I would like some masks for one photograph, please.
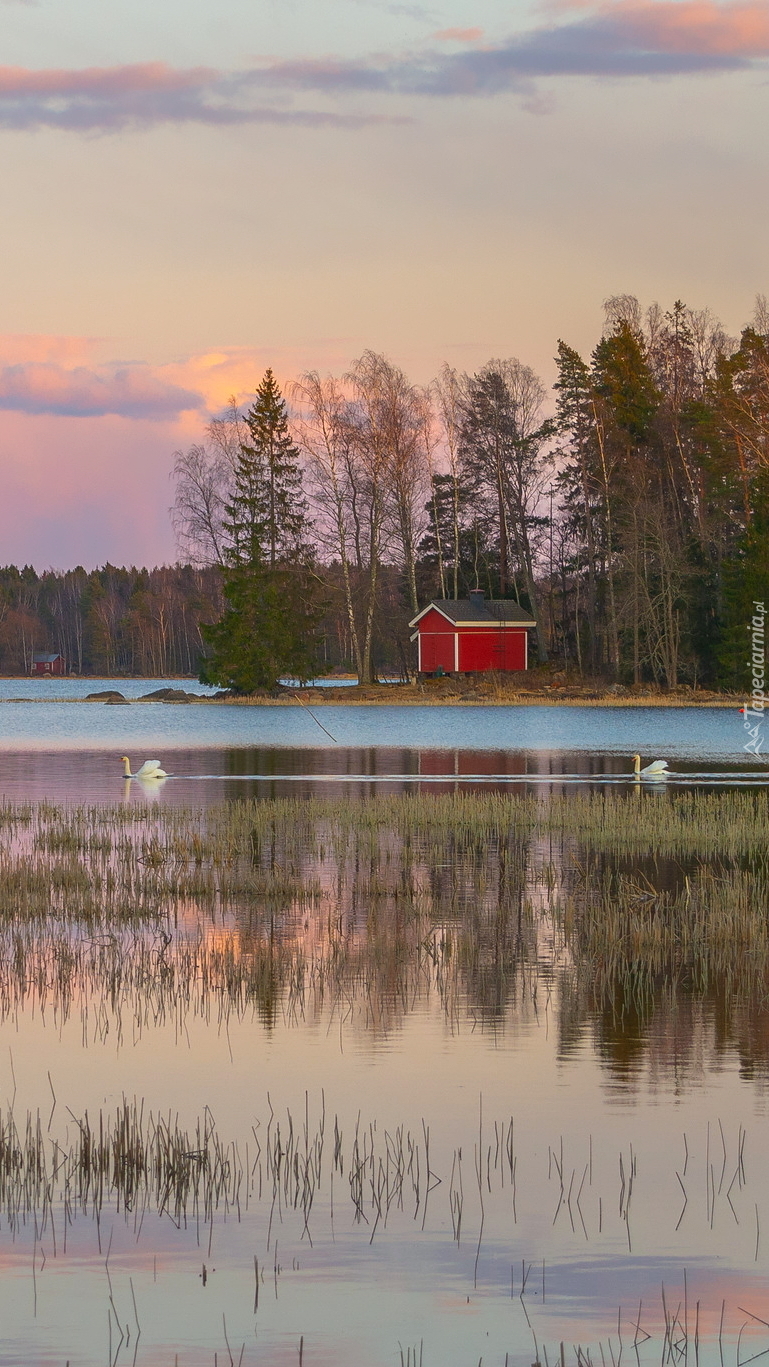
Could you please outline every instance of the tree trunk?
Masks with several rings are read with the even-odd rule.
[[[618,673],[620,660],[613,560],[613,536],[611,506],[603,427],[594,403],[595,428],[597,436],[604,482],[606,514],[606,526],[607,548],[606,563],[609,600],[609,626],[610,662],[615,678]]]

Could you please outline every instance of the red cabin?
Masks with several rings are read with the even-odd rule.
[[[45,653],[37,652],[33,654],[32,671],[34,675],[62,675],[66,672],[64,656],[57,652]]]
[[[450,674],[495,671],[519,671],[528,668],[528,632],[536,625],[535,620],[516,603],[509,600],[486,600],[482,591],[472,591],[468,598],[456,600],[434,600],[408,624],[417,629],[410,639],[418,641],[418,672],[427,674],[440,673]]]

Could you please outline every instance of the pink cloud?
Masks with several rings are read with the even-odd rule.
[[[0,67],[0,128],[17,129],[52,127],[74,131],[113,131],[128,127],[145,127],[168,123],[200,123],[223,126],[253,123],[292,124],[351,128],[391,121],[385,116],[312,109],[288,109],[267,103],[253,104],[254,90],[264,83],[254,70],[224,72],[205,67],[176,69],[160,61],[101,68],[32,70],[18,67]]]
[[[483,28],[473,27],[471,28],[448,28],[437,32],[433,35],[436,40],[443,41],[450,41],[463,43],[479,41],[483,35]]]
[[[319,95],[338,100],[350,94],[377,96],[477,97],[515,91],[531,96],[531,78],[580,75],[620,77],[690,75],[708,71],[738,69],[769,55],[769,8],[764,0],[621,0],[607,4],[585,4],[583,0],[549,0],[550,23],[516,33],[496,45],[480,44],[481,28],[447,28],[434,35],[438,43],[452,42],[465,46],[460,51],[424,50],[389,55],[378,53],[356,59],[330,57],[284,61],[265,59],[244,70],[221,71],[206,67],[176,69],[161,61],[103,68],[32,70],[15,67],[0,67],[0,128],[21,130],[40,127],[105,132],[171,123],[201,123],[221,126],[262,123],[358,128],[371,124],[402,122],[403,116],[300,107],[302,97]],[[285,96],[297,99],[292,107]]]
[[[198,409],[202,406],[201,394],[171,383],[154,373],[150,367],[138,365],[113,369],[78,366],[68,368],[51,360],[23,362],[0,367],[0,408],[36,415],[45,414],[82,417],[103,416],[109,414],[137,419],[164,420],[177,417],[183,410]]]
[[[349,341],[325,341],[317,343],[298,344],[290,347],[231,347],[197,354],[163,366],[156,372],[170,382],[200,392],[208,414],[219,413],[234,395],[240,404],[250,402],[266,369],[271,366],[282,388],[304,371],[317,368],[341,373],[349,367],[351,352]],[[189,421],[199,423],[201,417],[189,413]]]
[[[173,561],[176,551],[168,510],[174,496],[171,475],[174,451],[204,439],[207,418],[221,411],[233,393],[241,403],[249,402],[268,365],[272,366],[284,391],[288,380],[316,365],[341,373],[349,365],[351,350],[347,340],[272,348],[223,347],[158,366],[115,367],[93,360],[94,353],[104,348],[103,340],[73,337],[0,335],[0,394],[0,540],[6,560],[43,567],[120,563],[155,564]],[[195,406],[177,403],[178,396],[191,396]]]
[[[760,57],[769,54],[769,5],[754,2],[720,5],[711,0],[650,0],[640,4],[625,0],[621,3],[602,7],[598,14],[621,26],[629,38],[662,51],[749,57]]]
[[[198,89],[211,83],[218,74],[212,69],[203,67],[177,70],[162,62],[150,62],[107,68],[29,70],[17,67],[0,67],[0,98],[12,95],[43,95],[49,98],[74,94],[79,95],[112,96],[151,91],[174,91],[182,89]]]
[[[439,40],[473,39],[461,51],[424,50],[388,56],[380,53],[357,59],[316,59],[266,62],[253,72],[253,80],[276,89],[342,95],[350,92],[446,98],[491,96],[515,90],[530,99],[532,78],[582,75],[596,77],[680,76],[744,68],[769,54],[769,8],[764,0],[621,0],[606,4],[580,0],[555,0],[548,8],[553,21],[518,33],[496,44],[477,44],[474,30],[448,29],[433,36]]]
[[[343,339],[276,347],[228,347],[213,349],[154,366],[141,362],[119,363],[98,359],[108,343],[105,339],[41,334],[0,334],[0,409],[34,416],[46,414],[63,419],[97,418],[111,415],[140,422],[174,422],[195,441],[208,417],[220,412],[234,395],[240,403],[250,401],[267,367],[271,367],[282,385],[303,371],[319,366],[341,372],[350,364],[350,343]]]

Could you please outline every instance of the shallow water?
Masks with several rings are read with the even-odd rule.
[[[43,993],[29,959],[27,986],[0,1023],[0,1100],[23,1131],[26,1113],[40,1114],[46,1152],[62,1154],[80,1136],[83,1118],[114,1115],[127,1097],[188,1127],[207,1114],[241,1178],[235,1199],[175,1213],[147,1192],[131,1208],[107,1189],[97,1224],[92,1193],[52,1191],[49,1211],[11,1223],[0,1199],[0,1363],[184,1364],[299,1362],[346,1367],[405,1363],[422,1346],[422,1367],[524,1366],[578,1360],[575,1344],[590,1348],[592,1362],[630,1352],[646,1365],[662,1357],[665,1311],[677,1324],[666,1360],[743,1363],[769,1344],[769,1307],[769,1012],[753,999],[726,1009],[719,988],[672,997],[660,983],[645,1015],[621,1000],[595,1008],[553,914],[558,898],[585,863],[580,843],[535,831],[523,837],[524,871],[505,884],[497,852],[426,857],[385,836],[376,899],[364,852],[341,869],[331,849],[317,869],[322,892],[312,905],[290,898],[266,921],[190,903],[178,909],[173,935],[272,965],[259,1000],[242,1011],[196,981],[164,1011],[149,1008],[170,961],[158,925],[141,930],[153,965],[144,996],[84,990],[64,1007],[53,977]],[[35,703],[0,703],[0,790],[7,799],[129,803],[141,822],[144,802],[215,809],[223,798],[425,792],[438,797],[451,789],[546,794],[605,787],[647,803],[764,770],[743,755],[742,717],[724,710],[553,708],[318,708],[334,743],[302,709]],[[657,858],[651,849],[623,862],[640,889],[688,886],[695,861]],[[175,775],[162,785],[122,784],[114,756],[158,753]],[[626,777],[634,751],[667,757],[683,780],[641,789]],[[298,1166],[275,1205],[265,1155],[278,1126]],[[404,879],[432,905],[430,934],[411,934]],[[309,1214],[301,1206],[307,1159],[324,1123],[323,1156]],[[456,931],[456,897],[475,928],[447,959],[441,948]],[[110,935],[75,927],[94,954],[110,954]],[[0,1143],[0,1191],[13,1166],[14,1145]],[[516,898],[535,918],[514,935]],[[364,1179],[357,1208],[350,1177],[361,1167]],[[334,1166],[336,1117],[342,1166]]]

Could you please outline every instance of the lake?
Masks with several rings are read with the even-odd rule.
[[[633,753],[667,758],[683,782],[710,779],[762,778],[765,763],[744,753],[743,717],[739,710],[644,707],[432,706],[250,706],[143,703],[121,706],[72,701],[86,692],[113,686],[133,698],[170,681],[34,681],[41,694],[69,685],[69,701],[9,701],[33,692],[27,681],[3,680],[0,690],[0,787],[6,796],[104,801],[124,797],[119,756],[128,752],[136,769],[146,756],[159,757],[174,781],[147,791],[134,784],[130,797],[184,803],[293,791],[308,792],[333,783],[361,793],[373,783],[398,786],[422,782],[539,783],[560,775],[578,782],[620,780],[631,771]]]
[[[761,930],[769,879],[764,844],[765,765],[745,755],[741,714],[724,709],[552,707],[246,707],[7,700],[29,689],[3,680],[0,704],[0,793],[24,811],[5,809],[0,841],[4,903],[0,926],[0,1364],[276,1364],[465,1367],[617,1365],[623,1354],[639,1362],[743,1363],[769,1349],[769,1125],[769,952]],[[173,776],[156,786],[121,780],[118,755],[159,756]],[[635,752],[668,759],[675,775],[663,784],[636,784],[629,776]],[[164,683],[137,680],[134,696]]]

